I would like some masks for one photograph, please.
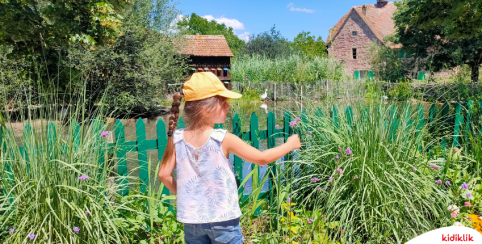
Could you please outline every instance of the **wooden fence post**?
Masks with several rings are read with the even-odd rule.
[[[464,117],[461,112],[461,107],[462,107],[460,103],[459,102],[456,106],[455,119],[454,128],[453,147],[458,147],[459,145],[460,128],[463,123]]]
[[[143,119],[139,118],[136,124],[137,147],[138,155],[139,172],[139,176],[141,181],[141,192],[144,194],[150,182],[148,181],[149,177],[149,173],[150,169],[148,169],[147,152],[146,138],[145,125]]]
[[[156,123],[157,141],[158,153],[159,163],[160,163],[164,155],[167,144],[168,139],[167,136],[166,126],[162,119],[158,119]],[[166,196],[170,195],[170,190],[166,187],[165,186],[162,190],[161,195],[166,195]],[[166,200],[164,202],[168,203],[170,201]]]
[[[124,126],[118,118],[115,124],[115,136],[116,150],[118,169],[118,173],[121,178],[120,180],[121,186],[120,194],[124,196],[128,195],[129,192],[128,179],[126,178],[128,174],[127,165],[126,155],[127,151],[125,148],[125,137]]]
[[[275,130],[276,132],[275,123],[275,115],[271,110],[268,114],[267,119],[267,131],[268,149],[273,148],[276,146],[276,141]],[[266,196],[269,198],[270,204],[270,206],[273,202],[273,193],[272,188],[273,190],[273,184],[275,184],[277,179],[274,179],[270,177],[269,182],[269,186],[268,190],[270,194]],[[272,171],[273,175],[277,176],[276,175],[277,171],[277,167],[274,163],[270,167]]]
[[[244,178],[243,173],[243,160],[237,156],[235,154],[234,156],[234,169],[237,183],[238,187],[239,187]],[[240,116],[236,113],[233,117],[233,134],[239,137],[240,138],[242,138],[241,123],[239,117]],[[238,194],[242,194],[244,190],[244,186],[238,190]]]
[[[465,134],[467,137],[468,140],[468,136],[472,134],[471,131],[470,121],[472,112],[473,112],[473,103],[470,99],[467,104],[467,109],[466,124],[466,132]]]

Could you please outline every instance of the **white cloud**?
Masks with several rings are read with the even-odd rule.
[[[246,42],[248,42],[250,39],[250,32],[245,32],[241,34],[237,34],[238,37],[242,40]]]
[[[211,15],[210,15],[201,16],[209,21],[215,20],[217,23],[224,24],[228,27],[232,27],[235,30],[244,30],[244,24],[239,21],[235,19],[229,19],[222,16],[219,18],[215,18]]]
[[[303,12],[310,13],[314,13],[314,10],[311,9],[301,8],[294,7],[294,5],[295,4],[291,3],[286,7],[290,9],[290,11]]]

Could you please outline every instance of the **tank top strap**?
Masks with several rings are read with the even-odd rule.
[[[177,129],[179,130],[175,130],[173,134],[173,139],[175,144],[179,142],[183,139],[183,131],[186,129]]]
[[[215,129],[211,134],[211,138],[215,140],[215,141],[222,142],[224,139],[227,132],[227,130],[219,129]]]

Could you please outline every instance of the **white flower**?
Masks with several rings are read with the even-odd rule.
[[[456,222],[452,225],[455,226],[465,226],[460,222]]]
[[[482,216],[479,216],[478,219],[481,220],[482,220]]]
[[[450,205],[448,208],[449,211],[452,212],[456,212],[457,214],[461,211],[460,210],[456,205]]]

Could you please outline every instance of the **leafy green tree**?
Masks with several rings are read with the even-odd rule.
[[[411,71],[415,70],[417,59],[412,58],[408,59],[406,58],[400,57],[400,50],[391,48],[386,46],[380,46],[377,42],[373,42],[372,46],[370,48],[370,64],[371,68],[374,72],[376,77],[382,80],[394,82],[395,81],[403,81],[411,78]]]
[[[177,52],[177,46],[182,39],[179,34],[166,34],[170,24],[179,13],[175,8],[175,4],[170,0],[160,0],[156,1],[144,0],[135,0],[133,6],[125,10],[125,24],[121,28],[121,35],[116,38],[114,44],[109,46],[99,47],[94,50],[81,45],[76,45],[70,49],[66,65],[76,71],[80,81],[74,81],[74,89],[79,90],[79,86],[86,84],[92,101],[98,101],[101,95],[106,95],[103,100],[111,111],[116,111],[116,115],[138,115],[158,112],[157,104],[161,103],[168,83],[177,83],[182,78],[187,67],[186,58]]]
[[[294,51],[291,47],[290,42],[281,35],[280,31],[276,30],[274,25],[270,30],[261,33],[257,35],[251,35],[250,40],[246,44],[245,49],[243,53],[249,55],[256,54],[270,58],[285,57],[290,55],[294,53]]]
[[[426,29],[430,29],[436,26],[445,26],[447,33],[451,38],[468,37],[476,37],[482,34],[482,0],[436,0],[434,1],[427,1],[433,3],[431,7],[425,10],[432,17],[430,21],[426,21],[420,28]],[[415,23],[419,21],[419,14],[412,20]]]
[[[201,35],[223,35],[226,39],[228,45],[235,56],[239,54],[242,49],[244,48],[245,42],[235,35],[232,27],[228,27],[224,24],[220,24],[213,20],[209,21],[208,20],[194,13],[190,16],[186,16],[182,18],[182,20],[177,23],[177,27],[180,31],[181,34],[192,35],[200,34]]]
[[[303,31],[296,36],[291,44],[291,45],[294,49],[300,51],[304,54],[310,56],[327,56],[326,45],[327,44],[323,41],[321,36],[319,36],[316,40],[316,36],[310,36],[310,32],[307,32]]]
[[[444,68],[450,68],[465,64],[469,65],[472,71],[471,78],[472,82],[478,82],[480,66],[482,62],[482,33],[479,32],[472,35],[458,35],[454,34],[454,26],[459,25],[447,26],[444,24],[453,20],[453,13],[459,11],[456,4],[451,1],[435,0],[407,0],[395,2],[398,8],[394,16],[397,30],[393,41],[401,44],[418,58],[427,59],[425,66],[429,69],[435,71],[439,71]],[[452,1],[458,3],[461,1]]]

